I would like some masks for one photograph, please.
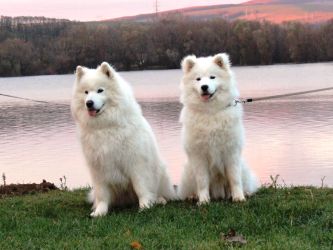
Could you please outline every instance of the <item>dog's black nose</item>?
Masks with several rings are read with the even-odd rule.
[[[201,87],[202,91],[207,91],[208,89],[208,85],[202,85]]]
[[[92,108],[94,104],[95,103],[91,100],[88,100],[86,103],[87,108]]]

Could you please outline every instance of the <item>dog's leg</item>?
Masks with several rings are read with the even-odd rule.
[[[211,194],[213,199],[217,199],[221,198],[224,199],[226,197],[225,188],[225,181],[223,177],[221,175],[217,174],[213,179],[211,185]]]
[[[141,210],[144,209],[149,208],[156,203],[157,198],[155,194],[152,191],[151,192],[149,187],[147,187],[147,182],[143,176],[133,176],[131,179],[134,190],[139,200],[139,206]]]
[[[242,167],[240,162],[239,161],[239,156],[233,156],[235,157],[230,157],[229,156],[225,165],[226,167],[226,175],[230,186],[232,199],[234,202],[238,202],[245,201],[245,198],[242,185]]]
[[[184,200],[188,198],[193,197],[196,191],[195,186],[195,179],[188,163],[186,163],[186,164],[183,171],[180,184],[177,191],[177,196],[178,194],[179,199]]]
[[[94,201],[94,211],[89,215],[92,217],[97,217],[106,215],[108,211],[108,208],[110,200],[110,192],[109,188],[106,184],[102,184],[100,183],[94,186],[95,203]]]
[[[194,158],[193,156],[190,162],[191,167],[195,170],[194,173],[197,186],[197,194],[199,199],[198,204],[199,205],[206,204],[210,202],[209,188],[210,184],[210,179],[208,167],[206,161],[200,157],[195,156]]]

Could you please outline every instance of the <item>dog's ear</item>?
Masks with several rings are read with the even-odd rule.
[[[79,65],[79,66],[76,67],[76,71],[75,72],[77,79],[79,79],[83,76],[85,72],[85,68]]]
[[[220,54],[216,54],[213,58],[214,63],[219,66],[219,67],[223,69],[228,70],[230,69],[231,63],[229,57],[230,56],[226,53],[218,53]]]
[[[114,69],[106,62],[102,62],[102,63],[98,68],[99,70],[109,78],[113,78],[114,74]]]
[[[182,60],[181,65],[182,69],[184,73],[189,73],[194,66],[196,62],[196,56],[194,55],[190,55],[188,56],[187,56]]]

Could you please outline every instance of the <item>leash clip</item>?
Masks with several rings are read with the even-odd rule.
[[[239,99],[235,99],[234,101],[234,105],[232,106],[237,106],[238,103],[243,104],[247,103],[246,102],[246,100]]]

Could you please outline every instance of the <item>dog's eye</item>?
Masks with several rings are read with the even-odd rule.
[[[97,90],[97,93],[101,93],[105,90],[101,88]]]
[[[200,81],[202,79],[199,77],[195,79],[198,81]]]
[[[85,94],[88,94],[88,91],[85,91]]]
[[[210,76],[210,79],[215,79],[217,77],[213,76]]]

